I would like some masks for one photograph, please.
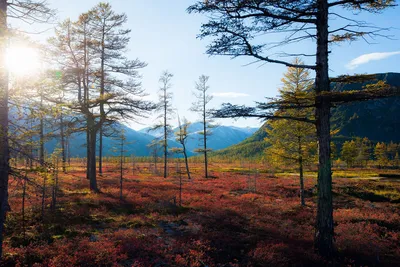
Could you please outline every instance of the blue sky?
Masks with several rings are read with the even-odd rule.
[[[125,12],[129,18],[126,27],[132,29],[129,55],[132,59],[137,57],[149,64],[142,72],[143,76],[143,86],[149,95],[149,99],[157,100],[156,94],[159,87],[158,80],[162,71],[167,69],[174,74],[172,90],[174,94],[174,105],[177,109],[181,117],[185,116],[191,121],[197,121],[199,117],[188,110],[194,100],[192,93],[194,83],[202,73],[210,77],[210,93],[216,94],[209,107],[217,107],[224,102],[230,102],[236,104],[252,105],[256,101],[262,101],[264,97],[276,96],[285,67],[276,64],[256,65],[244,66],[248,63],[252,62],[252,58],[240,58],[232,60],[228,57],[210,57],[205,54],[207,40],[196,39],[202,22],[207,20],[203,16],[186,14],[186,8],[195,1],[135,0],[111,0],[110,2],[117,13]],[[332,52],[330,59],[331,76],[350,73],[400,72],[400,29],[393,29],[388,33],[398,40],[390,40],[383,38],[375,40],[376,44],[371,44],[361,41],[331,46]],[[80,13],[87,11],[100,1],[94,0],[49,0],[50,5],[58,10],[58,16],[60,20],[70,17],[75,20]],[[383,14],[360,14],[359,18],[382,27],[397,27],[400,20],[400,7],[385,11]],[[259,127],[262,122],[252,119],[241,119],[236,121],[230,120],[217,121],[222,124],[243,127]],[[141,124],[130,122],[130,126],[136,129],[143,128],[153,123],[153,118],[141,120]],[[296,50],[302,52],[314,47],[309,44],[296,44]],[[38,30],[50,26],[33,26]],[[53,32],[49,30],[46,35],[50,36]],[[40,38],[35,35],[31,38]]]

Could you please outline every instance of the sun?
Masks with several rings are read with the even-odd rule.
[[[7,66],[10,73],[10,75],[20,77],[26,76],[30,76],[36,74],[40,71],[41,67],[41,62],[39,54],[37,50],[33,48],[24,46],[15,46],[7,50],[6,61]]]

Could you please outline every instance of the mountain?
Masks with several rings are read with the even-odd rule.
[[[117,124],[116,128],[124,129],[126,138],[125,145],[126,155],[144,156],[148,156],[150,152],[147,146],[155,138],[148,134],[138,132],[126,126],[121,124]],[[70,142],[70,152],[72,157],[86,157],[86,151],[85,147],[86,141],[86,135],[83,133],[79,133],[72,136]],[[103,139],[103,145],[104,156],[110,156],[119,154],[118,150],[120,141],[116,138],[104,136]],[[52,140],[46,142],[45,147],[47,152],[51,153],[57,145],[58,140]]]
[[[240,130],[235,127],[221,125],[211,129],[211,134],[207,140],[207,147],[213,150],[223,149],[238,143],[244,140],[252,134],[241,129]],[[197,132],[202,132],[203,124],[198,122],[197,122],[190,125],[188,129],[190,133],[191,133],[187,143],[188,150],[194,152],[194,150],[202,146],[202,135]]]
[[[400,97],[393,97],[361,102],[342,105],[336,108],[332,109],[332,124],[340,129],[338,134],[338,138],[366,137],[374,142],[388,142],[392,141],[396,143],[400,143]],[[385,82],[393,86],[400,86],[400,73],[381,73],[376,75],[377,79]],[[338,91],[342,91],[359,90],[368,83],[358,83],[356,84],[333,84],[333,90]]]
[[[139,131],[136,131],[124,125],[117,123],[115,126],[116,129],[124,129],[126,138],[125,145],[126,155],[144,156],[148,156],[152,153],[148,146],[155,138],[162,136],[162,130],[148,130],[151,128],[146,128]],[[223,149],[238,143],[244,140],[252,134],[252,128],[242,128],[226,126],[219,126],[212,129],[212,134],[208,140],[208,147],[213,150]],[[199,139],[203,136],[197,133],[202,131],[202,123],[193,123],[189,128],[190,135],[187,141],[188,156],[192,156],[196,154],[195,150],[202,146],[202,140]],[[86,142],[86,135],[83,133],[78,133],[73,135],[72,136],[70,142],[70,153],[72,157],[86,157],[86,152],[85,146]],[[103,154],[105,157],[110,156],[119,155],[119,140],[114,137],[105,137],[103,139]],[[45,148],[48,153],[52,153],[55,148],[59,146],[58,140],[53,139],[47,141],[45,144]],[[169,148],[178,147],[182,147],[172,136],[168,141]],[[178,128],[174,128],[174,132],[178,131]]]
[[[229,158],[251,158],[253,159],[258,158],[262,155],[264,151],[268,146],[264,140],[267,135],[266,131],[267,123],[264,123],[255,133],[243,141],[239,143],[229,147],[212,153],[212,156],[216,157]]]
[[[215,150],[223,149],[238,143],[244,140],[253,134],[258,128],[248,128],[250,127],[243,128],[231,126],[225,126],[221,125],[215,127],[211,129],[212,134],[208,137],[207,144],[208,148]],[[198,133],[203,132],[203,124],[200,122],[194,122],[188,127],[189,137],[187,141],[187,148],[192,154],[197,148],[202,147],[202,135]],[[162,129],[158,130],[149,130],[152,128],[148,127],[138,131],[138,132],[143,133],[147,133],[155,137],[159,137],[163,135]],[[170,137],[170,141],[175,142],[174,137]],[[172,132],[177,132],[180,128],[176,128]],[[180,147],[180,144],[175,146]],[[175,145],[171,145],[172,147]]]
[[[391,142],[400,143],[400,96],[346,104],[332,109],[332,125],[336,128],[341,129],[333,140],[340,145],[343,141],[357,137],[366,137],[374,142]],[[263,140],[266,136],[266,122],[262,127],[251,136],[242,142],[222,150],[214,152],[212,155],[217,157],[220,156],[226,158],[234,157],[249,158],[261,158],[267,145]],[[395,86],[400,86],[400,73],[380,73],[376,75],[376,79],[384,81],[389,84]],[[343,84],[338,84],[332,83],[332,91],[339,91],[361,90],[367,83]],[[377,81],[372,81],[368,83],[374,83]]]

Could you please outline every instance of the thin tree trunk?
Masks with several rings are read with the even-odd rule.
[[[164,178],[168,177],[167,176],[167,148],[168,150],[167,143],[167,90],[168,89],[164,88]]]
[[[302,146],[302,142],[301,137],[298,137],[298,152],[299,156],[298,160],[299,168],[300,189],[300,194],[301,206],[305,206],[304,189],[304,184],[303,165],[303,157]]]
[[[305,206],[304,188],[304,183],[303,166],[303,159],[301,155],[299,158],[299,167],[300,185],[300,192],[301,206]]]
[[[203,122],[204,140],[203,138],[204,144],[204,155],[205,173],[205,178],[208,178],[208,166],[207,149],[207,133],[206,116],[206,94],[204,90],[203,95]]]
[[[41,218],[42,222],[44,221],[45,205],[46,188],[46,175],[43,175],[42,193],[42,197],[41,210]]]
[[[123,198],[123,156],[124,142],[122,138],[121,141],[121,145],[120,162],[120,199],[122,202]]]
[[[99,173],[101,176],[102,172],[102,164],[103,132],[103,123],[105,120],[104,99],[105,95],[105,33],[106,35],[105,28],[105,18],[103,21],[102,35],[101,48],[101,65],[100,90],[100,114],[101,116],[99,124],[100,124],[99,131]]]
[[[40,126],[39,133],[39,161],[41,166],[44,166],[44,161],[45,163],[44,157],[45,159],[44,152],[44,128],[43,109],[43,96],[41,91],[40,94],[40,116],[39,114],[40,119],[39,128]]]
[[[330,152],[330,102],[328,98],[321,97],[317,96],[316,103],[316,121],[319,151],[318,186],[318,199],[317,210],[316,227],[314,245],[318,253],[326,257],[332,257],[334,253],[334,242],[333,244],[334,233],[332,195],[332,178]],[[328,72],[328,0],[318,0],[317,3],[318,10],[317,15],[317,41],[316,78],[315,82],[317,95],[325,91],[330,91],[330,84]]]
[[[188,177],[189,181],[191,179],[189,167],[188,163],[188,159],[186,150],[186,146],[183,142],[182,146],[183,144],[183,152],[185,161],[186,169],[186,170]]]
[[[89,168],[89,174],[90,190],[95,193],[99,192],[97,185],[96,168],[96,132],[93,126],[92,128],[91,126],[89,142],[90,147]]]
[[[7,0],[0,0],[0,259],[2,255],[3,235],[4,224],[6,216],[6,212],[9,210],[8,199],[8,186],[9,164],[9,154],[8,131],[8,72],[6,66],[6,57],[5,59],[7,44]]]
[[[90,179],[90,159],[91,155],[90,136],[89,122],[90,120],[89,115],[87,115],[87,119],[86,136],[86,177],[89,181]]]
[[[103,128],[104,127],[100,126],[99,133],[99,151],[98,155],[99,159],[99,167],[98,165],[99,174],[102,175],[103,171],[102,165],[103,159],[102,155],[103,149]]]
[[[71,159],[70,144],[70,138],[68,134],[66,136],[66,151],[68,166],[72,165],[71,164]]]
[[[21,210],[22,216],[22,220],[23,236],[24,242],[26,238],[26,234],[25,217],[25,205],[26,189],[27,171],[26,169],[25,176],[23,179],[23,186],[22,203],[22,212]],[[28,165],[25,167],[28,168]]]
[[[66,146],[64,130],[64,129],[63,110],[61,108],[60,123],[60,132],[62,153],[62,169],[65,174],[66,172]]]

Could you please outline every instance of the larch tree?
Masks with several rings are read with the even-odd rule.
[[[77,22],[66,21],[57,28],[55,37],[51,39],[54,60],[62,73],[64,87],[69,93],[69,101],[68,106],[73,112],[81,114],[82,130],[86,131],[87,137],[87,177],[90,182],[90,190],[98,192],[96,172],[96,159],[97,137],[102,127],[107,123],[111,124],[116,121],[127,119],[134,120],[145,115],[154,108],[154,104],[143,99],[145,93],[141,86],[139,71],[147,64],[137,59],[131,60],[125,57],[125,52],[130,39],[127,35],[130,31],[121,28],[126,21],[126,16],[116,14],[111,10],[111,6],[107,4],[99,4],[87,13],[82,13]]]
[[[309,163],[314,161],[317,144],[316,139],[316,132],[315,125],[307,122],[285,119],[280,120],[270,120],[266,129],[267,135],[266,140],[271,146],[266,149],[267,157],[272,160],[272,164],[278,164],[287,163],[291,164],[296,163],[299,171],[300,193],[300,204],[305,207],[304,188],[304,177],[303,173],[304,167],[304,163]],[[293,108],[276,112],[277,116],[281,115],[297,118],[313,118],[313,108],[302,109],[295,106],[297,102],[301,103],[301,100],[308,96],[313,85],[312,80],[307,69],[289,67],[282,80],[283,86],[279,91],[282,99],[293,102]],[[300,59],[296,58],[293,63],[296,64],[303,64]]]
[[[172,132],[172,128],[169,122],[172,118],[172,115],[174,111],[172,105],[172,101],[173,95],[171,91],[170,91],[172,86],[171,81],[174,75],[166,70],[161,75],[159,79],[160,86],[159,91],[159,101],[157,105],[156,111],[160,113],[157,119],[161,119],[156,125],[151,128],[152,131],[160,129],[162,130],[162,139],[160,143],[163,149],[163,154],[164,168],[163,175],[165,179],[168,174],[168,138]]]
[[[111,94],[131,93],[142,85],[138,81],[139,76],[138,69],[144,68],[147,64],[138,59],[130,60],[125,56],[129,45],[131,30],[124,27],[128,19],[126,14],[117,14],[109,3],[100,3],[88,12],[88,20],[90,29],[91,43],[91,47],[95,57],[99,59],[94,62],[95,77],[98,81],[99,97],[100,125],[99,123],[99,148],[98,152],[99,164],[99,173],[102,173],[104,122],[116,120],[108,115],[107,104],[107,99]]]
[[[358,155],[358,149],[355,141],[353,140],[344,142],[342,147],[341,154],[342,159],[346,162],[347,167],[353,167],[355,162]]]
[[[204,157],[205,178],[209,178],[208,169],[208,152],[212,151],[207,146],[208,137],[212,134],[211,128],[213,127],[211,123],[212,123],[212,115],[208,106],[209,103],[214,97],[207,92],[210,88],[208,84],[209,76],[201,75],[199,78],[198,82],[195,83],[195,90],[193,93],[196,99],[192,106],[190,110],[198,113],[201,117],[201,122],[203,125],[203,129],[200,133],[202,142],[202,147],[195,150],[196,152],[203,153]]]
[[[388,161],[387,151],[387,147],[385,143],[382,142],[378,142],[375,147],[374,150],[374,155],[376,160],[379,167],[383,167],[387,165]]]
[[[261,63],[276,63],[290,67],[311,69],[315,71],[314,93],[315,121],[317,132],[319,156],[318,181],[318,198],[314,246],[317,252],[323,256],[330,257],[334,256],[334,229],[332,195],[332,171],[330,146],[331,140],[330,118],[332,105],[355,101],[367,100],[397,94],[400,90],[396,87],[379,85],[366,91],[362,90],[345,94],[338,92],[331,92],[331,82],[328,64],[330,45],[334,43],[349,41],[382,35],[382,29],[370,25],[345,14],[339,14],[341,9],[378,13],[394,4],[393,0],[384,1],[378,0],[289,0],[278,1],[274,0],[210,0],[199,1],[188,8],[188,13],[198,13],[207,14],[210,20],[202,25],[200,38],[213,38],[206,52],[211,55],[222,55],[234,57],[249,56]],[[260,103],[256,108],[252,107],[237,106],[229,104],[223,106],[214,116],[221,118],[246,117],[273,118],[273,110],[280,106],[288,107],[283,100],[278,103]],[[284,58],[291,56],[303,56],[315,60],[315,64],[294,64]],[[305,51],[292,52],[297,48],[295,44],[303,41],[309,42]],[[334,81],[353,83],[355,78],[347,76],[339,77]],[[273,42],[269,41],[268,34],[277,35],[282,37],[281,41]],[[331,20],[335,20],[335,28],[329,28]],[[309,51],[310,44],[315,45],[314,53]],[[279,52],[286,47],[286,52]]]
[[[183,118],[183,122],[182,123],[178,115],[178,131],[175,132],[176,140],[178,142],[181,144],[182,148],[175,148],[174,151],[176,153],[182,153],[184,157],[186,170],[187,175],[189,180],[191,179],[190,171],[188,161],[187,149],[186,144],[189,137],[189,132],[188,130],[191,124],[186,118]]]
[[[25,0],[16,1],[6,0],[0,0],[0,258],[2,257],[3,233],[5,219],[6,213],[9,209],[8,200],[8,187],[9,165],[10,152],[9,148],[8,129],[9,126],[8,121],[9,81],[8,71],[6,63],[6,52],[8,45],[8,39],[10,31],[9,25],[10,23],[10,19],[14,19],[29,23],[42,22],[48,22],[54,15],[54,11],[50,9],[45,1]]]

